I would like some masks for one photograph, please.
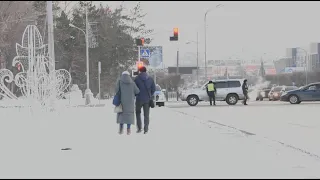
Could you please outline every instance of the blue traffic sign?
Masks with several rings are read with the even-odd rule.
[[[149,58],[150,56],[150,50],[148,49],[141,49],[140,52],[140,57],[143,58]]]

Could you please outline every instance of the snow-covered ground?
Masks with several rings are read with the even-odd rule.
[[[315,132],[319,125],[316,121],[316,109],[318,105],[303,105],[286,107],[282,105],[232,106],[208,107],[202,106],[196,107],[170,108],[166,107],[152,109],[151,114],[150,131],[148,135],[132,133],[130,136],[117,134],[118,128],[110,101],[104,101],[107,106],[92,108],[93,107],[61,108],[57,112],[32,114],[27,109],[19,108],[12,108],[0,109],[2,116],[0,123],[0,178],[134,178],[254,178],[320,178],[320,162],[318,158],[285,146],[262,137],[273,134],[279,141],[291,137],[292,142],[299,142],[302,148],[309,148],[312,153],[320,154],[318,148],[309,144],[316,144],[318,136]],[[302,117],[312,129],[305,130],[301,127],[292,125],[291,130],[285,122],[291,121],[297,124]],[[207,122],[208,120],[218,121],[222,124],[233,125],[240,129],[257,134],[253,135],[221,125]],[[69,151],[62,151],[61,148],[73,148]]]
[[[196,116],[198,118],[207,122],[218,123],[252,133],[260,137],[269,139],[283,143],[294,148],[300,149],[300,151],[304,151],[320,158],[320,145],[317,141],[317,137],[320,137],[320,123],[318,119],[318,110],[320,106],[320,103],[302,103],[298,105],[292,105],[286,102],[268,102],[264,101],[262,102],[249,102],[249,106],[244,106],[240,103],[235,106],[229,106],[223,102],[219,102],[219,106],[215,107],[208,107],[208,103],[201,103],[199,108],[198,106],[191,110],[187,105],[183,106],[173,106],[177,112],[182,112],[192,116]]]

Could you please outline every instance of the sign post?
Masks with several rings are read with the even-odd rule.
[[[157,86],[156,73],[156,68],[154,68],[154,80],[155,86]],[[157,103],[157,98],[155,96],[155,108]]]
[[[98,96],[99,100],[99,104],[100,104],[101,94],[101,83],[100,85],[101,81],[101,78],[100,80],[101,76],[101,63],[99,60],[98,65],[98,79],[99,93],[99,98]]]
[[[139,45],[138,47],[138,59],[139,63],[141,59],[140,55],[141,53],[140,54],[140,49],[141,49]]]

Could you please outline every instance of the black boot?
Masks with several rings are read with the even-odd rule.
[[[120,135],[123,134],[123,128],[120,127],[119,132],[118,132]]]

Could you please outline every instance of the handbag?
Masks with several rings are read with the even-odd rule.
[[[154,102],[151,98],[151,96],[145,83],[146,82],[142,80],[145,87],[148,93],[148,95],[150,100],[149,101],[149,106],[152,108],[156,107],[155,106]]]
[[[118,82],[119,86],[119,89],[117,93],[115,95],[113,99],[113,105],[118,106],[121,104],[121,92],[120,81]]]
[[[114,113],[122,113],[123,111],[122,105],[120,104],[119,106],[115,106],[114,111]]]

